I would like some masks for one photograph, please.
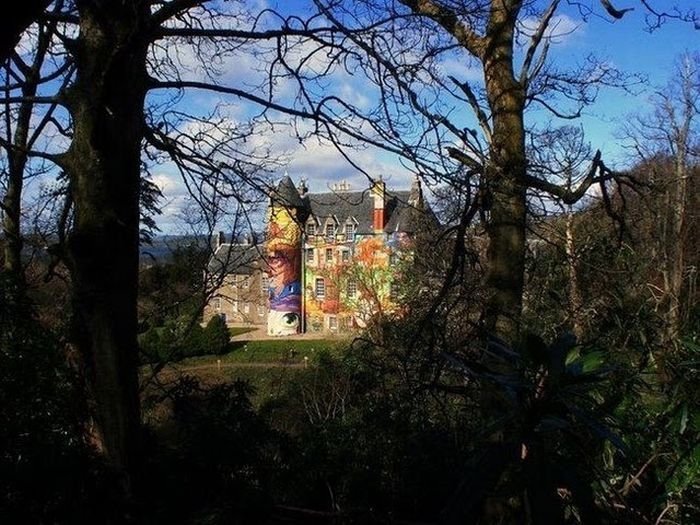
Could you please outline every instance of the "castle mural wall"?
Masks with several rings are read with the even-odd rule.
[[[290,179],[282,181],[291,185],[292,195],[288,195],[290,190],[281,185],[272,197],[268,212],[265,256],[268,270],[269,292],[269,311],[267,321],[267,329],[268,335],[276,336],[293,335],[300,332],[302,324],[301,318],[302,314],[301,251],[302,228],[300,223],[303,206]]]
[[[284,177],[271,196],[267,217],[266,241],[257,249],[269,288],[265,305],[267,333],[272,336],[286,336],[304,332],[345,332],[366,327],[370,321],[396,312],[401,303],[398,284],[403,263],[410,253],[412,236],[423,223],[436,221],[429,208],[424,202],[419,181],[415,181],[410,191],[388,191],[381,178],[364,191],[352,191],[344,184],[329,193],[309,193],[303,182],[297,189],[289,177]],[[208,307],[204,315],[215,315],[216,311]],[[223,294],[221,289],[214,300]]]

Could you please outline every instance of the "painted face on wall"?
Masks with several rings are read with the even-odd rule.
[[[278,245],[275,250],[272,250],[268,256],[268,261],[270,280],[269,296],[271,310],[300,312],[301,302],[300,263],[299,251],[291,248],[283,247]]]
[[[301,286],[301,230],[288,210],[278,210],[270,211],[270,223],[268,227],[268,238],[266,259],[269,278],[269,299],[268,334],[276,336],[298,334],[301,324],[301,305],[302,301]]]
[[[268,256],[269,273],[271,288],[277,293],[281,292],[282,288],[286,285],[294,281],[299,280],[299,256],[298,251],[292,247],[278,245],[275,249],[270,252]]]
[[[300,327],[300,321],[301,305],[300,254],[299,250],[287,245],[277,243],[269,252],[267,259],[269,278],[269,302],[270,310],[268,316],[268,334],[277,336],[298,334]]]

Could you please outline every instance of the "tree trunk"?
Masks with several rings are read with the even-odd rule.
[[[524,122],[523,118],[525,95],[523,86],[513,77],[513,42],[514,26],[519,10],[519,2],[494,2],[487,32],[489,37],[484,58],[485,84],[493,122],[489,164],[486,169],[485,180],[491,204],[489,220],[486,227],[488,239],[486,285],[488,295],[486,305],[486,320],[487,328],[506,340],[515,340],[519,334],[525,267],[526,206],[526,188],[523,183],[526,167]]]
[[[667,305],[663,345],[669,350],[676,344],[681,331],[683,315],[682,309],[684,292],[685,251],[687,242],[686,236],[688,171],[684,156],[684,151],[678,146],[679,152],[675,160],[672,180],[666,187],[668,201],[667,214],[667,221],[665,229],[665,248],[664,252],[665,264],[664,276]],[[681,145],[685,144],[686,140],[682,140]]]
[[[572,330],[577,339],[580,340],[583,334],[583,328],[581,320],[581,315],[583,308],[583,299],[578,274],[578,256],[573,225],[574,219],[573,213],[570,206],[566,216],[566,252],[568,272],[569,290],[569,317],[571,322]]]
[[[74,211],[73,227],[68,240],[67,252],[73,287],[74,342],[85,360],[85,377],[89,391],[96,444],[106,462],[120,477],[127,495],[139,466],[140,418],[137,377],[137,307],[140,160],[144,103],[147,84],[146,62],[148,6],[145,1],[132,0],[121,2],[78,1],[80,32],[75,51],[77,81],[66,96],[74,124],[74,138],[62,162],[70,179]]]
[[[7,148],[8,168],[6,192],[3,199],[3,209],[4,213],[2,227],[6,242],[4,249],[4,260],[3,269],[12,279],[17,286],[23,289],[24,277],[21,259],[23,244],[21,232],[21,202],[27,157],[26,149],[28,145],[29,129],[32,113],[33,104],[29,102],[22,102],[17,115],[14,137],[9,140],[15,148]],[[32,98],[36,93],[38,71],[34,70],[28,77],[22,91],[23,97]],[[9,124],[7,128],[8,139],[10,139],[11,129]],[[39,59],[39,66],[43,60],[43,59]],[[6,107],[8,114],[10,108]]]

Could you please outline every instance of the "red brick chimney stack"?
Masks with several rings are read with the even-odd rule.
[[[373,228],[375,233],[382,233],[386,224],[385,219],[386,187],[381,175],[378,180],[373,182],[371,189],[371,193],[374,201],[373,222]]]

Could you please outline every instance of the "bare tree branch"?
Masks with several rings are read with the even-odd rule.
[[[634,10],[634,8],[626,8],[619,10],[615,8],[612,4],[610,0],[599,0],[605,9],[610,15],[616,19],[622,19],[626,13]]]
[[[430,0],[399,0],[405,5],[411,8],[414,12],[430,18],[439,24],[463,46],[470,51],[473,55],[482,59],[486,50],[486,40],[471,29],[459,21],[457,14],[446,6],[438,4]]]
[[[538,27],[531,39],[530,45],[528,47],[525,58],[522,65],[519,77],[520,83],[526,87],[529,77],[532,73],[530,69],[537,50],[543,38],[558,7],[560,0],[553,0],[547,10],[542,17]]]

